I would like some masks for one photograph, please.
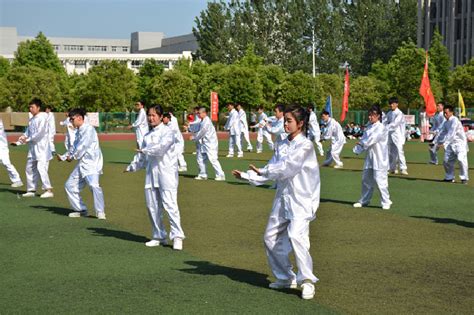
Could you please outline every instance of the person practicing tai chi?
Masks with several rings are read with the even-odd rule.
[[[225,181],[225,175],[218,160],[218,140],[215,128],[207,114],[207,109],[204,107],[199,107],[199,114],[201,122],[198,132],[191,136],[191,140],[199,143],[199,150],[197,153],[197,161],[199,168],[199,175],[194,179],[199,180],[207,180],[208,177],[206,165],[208,161],[210,162],[216,173],[215,181]]]
[[[356,154],[360,154],[366,152],[362,176],[362,192],[359,201],[353,204],[354,208],[359,208],[368,205],[372,197],[375,185],[379,188],[381,199],[382,209],[389,210],[392,203],[390,199],[388,188],[388,151],[387,147],[388,143],[388,133],[385,127],[381,122],[382,116],[382,112],[378,106],[373,106],[368,112],[369,123],[364,131],[362,136],[352,151]]]
[[[187,164],[186,162],[183,154],[185,149],[185,143],[178,122],[177,118],[175,117],[171,111],[169,111],[170,127],[176,132],[176,136],[178,140],[178,146],[180,149],[180,151],[178,155],[178,171],[181,172],[186,172],[187,170]]]
[[[319,280],[313,273],[313,263],[310,253],[309,226],[311,221],[315,219],[320,200],[320,177],[318,163],[312,141],[306,138],[308,113],[301,107],[285,109],[285,130],[288,135],[282,134],[275,144],[274,155],[265,167],[260,168],[250,165],[250,171],[244,172],[236,170],[232,172],[236,178],[247,179],[252,185],[259,185],[268,180],[273,180],[277,182],[277,189],[269,219],[264,236],[264,242],[269,264],[276,281],[268,285],[273,289],[296,288],[298,284],[302,285],[302,299],[313,299],[315,292],[314,284]],[[289,256],[293,250],[299,273],[295,274]]]
[[[230,103],[226,106],[229,112],[229,116],[225,125],[224,129],[229,131],[229,149],[227,157],[234,157],[234,144],[237,148],[237,157],[243,157],[243,153],[241,143],[241,125],[240,118],[238,113],[235,109],[233,104]]]
[[[395,96],[389,99],[389,105],[391,109],[386,115],[385,125],[388,130],[388,139],[389,161],[389,172],[392,174],[398,174],[398,166],[400,169],[400,173],[403,175],[408,175],[407,166],[403,148],[406,138],[406,125],[405,116],[402,111],[398,107],[398,100]]]
[[[239,115],[240,123],[241,123],[240,127],[241,131],[241,138],[243,137],[245,140],[247,144],[247,151],[250,152],[253,150],[253,147],[250,140],[249,135],[249,129],[248,125],[246,112],[243,109],[241,104],[236,104],[236,109]]]
[[[314,141],[315,144],[320,155],[320,156],[324,156],[324,152],[323,147],[321,141],[321,133],[320,128],[317,117],[314,111],[314,106],[315,105],[311,104],[307,107],[308,112],[310,113],[308,126],[309,124],[308,136],[310,140]]]
[[[151,129],[145,136],[140,150],[139,148],[133,160],[124,172],[135,172],[141,169],[146,169],[145,184],[145,198],[152,226],[152,239],[144,244],[148,247],[154,247],[167,244],[167,232],[163,220],[164,213],[163,210],[167,211],[170,222],[170,238],[173,242],[173,248],[176,250],[182,250],[185,236],[181,225],[180,214],[177,201],[178,181],[178,158],[179,150],[176,138],[176,134],[171,128],[162,123],[163,110],[160,105],[154,105],[148,109],[148,121]]]
[[[99,178],[102,173],[103,165],[103,158],[96,130],[93,126],[85,122],[86,112],[82,109],[74,109],[69,112],[69,117],[76,131],[75,140],[72,147],[65,154],[56,156],[58,160],[70,162],[76,159],[77,163],[65,184],[65,190],[69,201],[74,212],[69,213],[69,217],[74,218],[84,217],[88,215],[87,207],[80,196],[80,192],[84,189],[85,185],[89,186],[93,196],[94,202],[94,206],[97,219],[106,220],[103,189],[99,185]]]
[[[439,102],[436,107],[437,112],[433,118],[432,123],[432,127],[430,132],[433,136],[433,139],[429,146],[430,158],[429,164],[438,165],[438,158],[437,153],[440,147],[436,145],[438,136],[441,131],[446,120],[444,116],[444,102]]]
[[[75,135],[76,131],[69,117],[69,113],[70,112],[66,113],[66,119],[62,121],[60,121],[60,125],[66,128],[65,138],[64,142],[66,150],[68,151],[73,148],[73,146],[75,139]]]
[[[460,121],[454,114],[454,108],[450,105],[446,105],[444,108],[444,113],[446,120],[437,138],[436,143],[437,147],[444,147],[445,151],[443,164],[445,171],[445,177],[443,181],[448,182],[455,182],[455,162],[458,161],[460,170],[459,177],[462,183],[467,185],[469,178],[468,169],[469,171],[467,153],[469,150],[466,134]]]
[[[257,136],[256,153],[262,153],[263,149],[263,143],[264,139],[266,140],[270,150],[273,151],[274,145],[271,134],[269,132],[266,127],[266,125],[268,118],[264,111],[264,108],[261,104],[257,109],[258,114],[257,121],[258,121],[256,125],[255,126],[257,129]]]
[[[47,105],[45,108],[45,112],[48,116],[47,120],[48,130],[48,136],[50,149],[52,153],[52,155],[56,155],[56,151],[54,142],[54,138],[56,133],[56,126],[54,114],[52,110],[51,106]]]
[[[148,132],[148,128],[147,117],[146,112],[144,108],[145,104],[143,101],[139,101],[135,103],[135,109],[138,113],[138,115],[134,123],[133,124],[128,126],[128,130],[129,129],[135,128],[136,140],[137,144],[137,148],[141,148],[141,146],[143,142],[144,135]]]
[[[277,139],[281,134],[285,133],[284,122],[284,116],[285,106],[282,104],[277,104],[274,108],[274,112],[275,116],[270,117],[267,119],[266,130]]]
[[[0,164],[7,170],[9,178],[11,182],[11,187],[15,187],[14,188],[23,186],[23,183],[18,172],[10,160],[9,152],[8,143],[7,137],[2,119],[0,117]]]
[[[26,167],[25,173],[26,173],[27,192],[22,195],[24,197],[35,197],[36,188],[38,180],[40,179],[42,183],[42,188],[45,192],[39,197],[44,198],[50,198],[54,197],[53,190],[48,173],[49,163],[52,158],[48,133],[48,117],[46,113],[42,112],[42,101],[35,97],[29,104],[29,111],[31,115],[27,129],[23,135],[19,137],[18,141],[12,144],[13,146],[28,144],[29,148],[27,156]]]
[[[329,166],[334,161],[335,163],[334,168],[343,168],[343,163],[340,158],[340,154],[346,141],[346,139],[341,126],[337,121],[330,116],[329,112],[323,111],[321,114],[321,119],[325,122],[326,126],[323,135],[323,140],[330,140],[331,142],[326,154],[326,159],[323,163],[323,166]]]

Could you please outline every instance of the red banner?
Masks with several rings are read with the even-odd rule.
[[[349,81],[349,72],[347,66],[346,69],[344,86],[344,93],[343,102],[342,106],[341,115],[340,119],[341,123],[345,120],[346,114],[348,111],[348,101],[350,92]]]
[[[425,63],[423,75],[422,80],[419,91],[420,94],[424,99],[426,110],[425,110],[428,117],[432,117],[436,112],[436,103],[431,89],[428,71],[428,52],[426,52]]]
[[[211,120],[214,121],[218,121],[218,113],[219,109],[218,94],[215,92],[211,92],[211,97],[210,95],[211,103]]]

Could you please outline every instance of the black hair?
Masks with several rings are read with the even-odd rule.
[[[390,97],[389,102],[388,100],[389,105],[393,103],[397,103],[398,105],[398,101],[399,102],[397,97]]]
[[[68,116],[70,118],[77,116],[77,115],[82,116],[83,120],[84,119],[87,113],[84,109],[80,108],[76,108],[69,111]]]
[[[330,113],[327,111],[325,110],[321,112],[321,115],[326,115],[330,116]]]
[[[442,105],[443,107],[447,105],[445,102],[441,101],[436,103],[438,104],[436,105]]]
[[[171,120],[171,114],[169,112],[165,112],[162,116],[163,118],[167,118]]]
[[[48,110],[52,110],[52,107],[50,105],[46,105],[44,108],[45,110],[50,109]]]
[[[263,105],[259,105],[257,108],[257,110],[264,110],[264,106]]]
[[[145,107],[145,103],[146,105],[145,101],[141,100],[140,100],[135,103],[140,103],[141,105]]]
[[[378,114],[379,116],[379,120],[383,119],[382,118],[382,112],[379,106],[377,105],[373,105],[373,106],[369,108],[368,112],[369,116],[372,112],[374,114]]]
[[[35,105],[41,109],[43,106],[43,101],[42,103],[41,99],[35,97],[35,98],[32,99],[29,103],[29,105]]]
[[[226,106],[229,106],[230,105],[234,107],[235,109],[235,104],[229,102],[229,103],[226,104]]]
[[[309,119],[310,115],[308,111],[304,108],[300,106],[292,105],[294,106],[287,107],[284,111],[285,115],[287,113],[291,113],[292,117],[293,116],[297,123],[298,123],[302,121],[303,123],[302,130],[307,138]]]
[[[200,107],[198,106],[196,106],[192,109],[195,110],[199,110]]]
[[[274,106],[274,109],[277,109],[281,112],[285,112],[285,105],[282,104],[278,104]]]
[[[315,106],[313,106],[315,105],[311,103],[307,105],[307,109],[309,110],[310,109],[314,111]]]
[[[207,113],[207,108],[203,106],[199,107],[199,110],[204,110],[205,113]]]
[[[154,104],[152,105],[148,108],[147,113],[152,109],[154,109],[157,115],[162,116],[163,114],[163,109],[161,105],[157,104]]]
[[[445,105],[444,108],[444,110],[448,109],[449,111],[453,113],[454,111],[454,109],[452,105]]]

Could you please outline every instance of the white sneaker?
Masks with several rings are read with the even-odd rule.
[[[262,151],[256,151],[257,155],[258,154],[262,153]]]
[[[237,158],[242,158],[244,156],[243,153],[238,153]]]
[[[215,181],[225,181],[225,176],[216,176],[215,179]]]
[[[390,210],[391,205],[389,204],[385,204],[387,205],[382,205],[382,209],[385,210]]]
[[[353,207],[356,208],[362,208],[363,206],[363,204],[359,202],[357,202],[353,204]]]
[[[343,168],[343,164],[336,164],[336,166],[335,164],[333,168],[338,169],[342,169]]]
[[[23,184],[20,180],[19,182],[12,183],[11,186],[11,187],[15,188],[24,186],[23,185]]]
[[[187,171],[187,167],[179,167],[178,170],[180,172],[186,172]]]
[[[234,155],[229,153],[229,154],[225,156],[228,158],[233,158]]]
[[[85,217],[87,216],[87,211],[77,211],[69,213],[68,217],[72,218],[76,218]]]
[[[252,152],[253,151],[253,147],[248,147],[247,150],[248,152]]]
[[[35,192],[27,192],[23,194],[22,193],[22,197],[33,197],[37,196],[35,194]]]
[[[391,170],[390,169],[389,174],[398,174],[398,170]]]
[[[162,243],[158,240],[151,240],[147,242],[144,244],[148,247],[156,247],[160,245]]]
[[[97,212],[96,215],[97,219],[102,220],[106,220],[106,216],[104,212]]]
[[[183,248],[183,240],[180,238],[174,238],[173,243],[173,249],[175,250],[179,250],[180,252]]]
[[[207,177],[204,177],[199,175],[194,178],[196,180],[207,180]]]
[[[45,192],[39,196],[41,197],[39,198],[53,198],[54,196],[53,192],[47,191]]]
[[[274,289],[281,289],[290,288],[294,289],[297,288],[297,283],[295,279],[291,280],[278,280],[274,282],[269,284],[269,288]]]
[[[315,288],[313,283],[304,283],[301,285],[302,289],[302,299],[313,299],[315,294]]]
[[[320,153],[320,156],[324,156],[324,153]]]
[[[192,152],[192,155],[196,155],[198,153],[196,152]]]
[[[408,175],[408,173],[406,169],[403,170],[402,169],[400,173],[403,175]]]

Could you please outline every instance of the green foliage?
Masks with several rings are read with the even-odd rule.
[[[78,103],[84,107],[88,111],[108,111],[112,112],[117,111],[124,112],[122,111],[130,110],[137,96],[137,78],[131,70],[127,69],[126,65],[117,61],[103,61],[98,65],[93,67],[89,72],[85,78],[85,82],[77,86],[79,96]]]
[[[368,76],[360,76],[355,78],[351,81],[350,94],[349,101],[351,109],[367,109],[371,106],[375,104],[382,105],[382,100],[385,100],[387,93],[386,89],[387,87],[384,83],[372,77]]]
[[[161,76],[154,78],[152,82],[152,90],[153,102],[160,104],[166,109],[171,109],[175,111],[180,111],[185,110],[191,107],[195,104],[194,100],[195,92],[195,86],[193,80],[176,70],[171,70],[166,72]]]
[[[264,105],[267,110],[271,110],[276,102],[278,95],[279,90],[281,85],[285,79],[285,73],[280,66],[273,65],[264,65],[257,68],[257,74],[261,83],[262,89],[262,105]]]
[[[0,110],[4,110],[7,107],[11,105],[11,99],[10,101],[11,91],[9,90],[8,83],[8,82],[5,77],[0,77]]]
[[[342,104],[343,93],[344,85],[344,77],[340,75],[336,74],[321,74],[317,76],[321,85],[323,98],[327,98],[327,96],[331,95],[333,104]],[[325,104],[326,103],[316,104],[318,109],[322,110]]]
[[[458,89],[461,93],[466,107],[471,107],[474,102],[474,57],[466,64],[462,66],[457,66],[451,74],[450,79],[448,99],[450,104],[457,106],[458,104]]]
[[[234,65],[230,65],[225,68],[223,72],[224,80],[221,85],[219,90],[220,92],[220,104],[225,104],[230,102],[239,103],[245,106],[256,106],[262,103],[262,85],[255,69],[249,67]]]
[[[447,96],[447,91],[449,84],[449,78],[450,74],[451,62],[449,54],[447,47],[443,43],[443,38],[437,28],[433,35],[429,52],[430,62],[436,66],[436,70],[438,77],[438,79],[442,87],[443,95],[444,100]]]
[[[4,77],[8,72],[10,69],[11,68],[10,63],[7,59],[1,56],[0,57],[0,77]]]
[[[164,66],[156,62],[156,60],[150,59],[146,59],[139,71],[138,76],[138,93],[141,100],[147,104],[151,103],[153,99],[152,92],[152,83],[154,78],[160,76],[164,71]]]
[[[39,68],[51,70],[61,74],[65,74],[65,71],[51,44],[44,34],[41,31],[34,40],[29,40],[20,43],[16,52],[15,53],[15,58],[13,62],[13,67],[22,66],[34,66]]]
[[[318,79],[314,79],[312,76],[301,71],[299,71],[287,75],[281,86],[278,99],[278,103],[289,104],[294,104],[304,106],[313,103],[320,107],[323,102],[324,104],[324,97],[321,85]]]

